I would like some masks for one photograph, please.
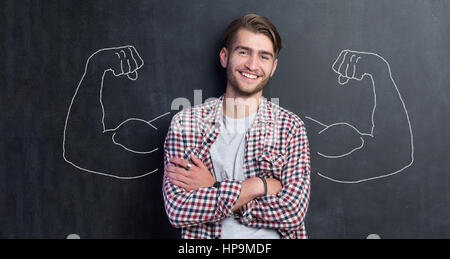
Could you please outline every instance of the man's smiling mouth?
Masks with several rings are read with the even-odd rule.
[[[245,77],[249,79],[257,79],[259,76],[252,74],[244,72],[239,71],[240,74]]]

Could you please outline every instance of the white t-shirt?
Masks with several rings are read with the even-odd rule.
[[[256,117],[256,112],[247,117],[236,119],[228,117],[222,113],[223,121],[220,133],[210,149],[210,153],[217,181],[221,181],[226,178],[241,180],[245,180],[243,168],[243,164],[245,148],[245,138],[246,132]],[[256,228],[245,226],[235,219],[234,216],[230,216],[222,221],[222,228],[221,239],[279,239],[280,237],[279,233],[273,229]]]

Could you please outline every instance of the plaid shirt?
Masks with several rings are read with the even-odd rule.
[[[309,148],[305,126],[299,117],[293,113],[277,105],[262,98],[255,120],[246,134],[246,147],[244,157],[244,174],[246,179],[257,176],[273,177],[281,181],[283,188],[277,195],[268,195],[254,199],[233,213],[232,209],[239,197],[242,181],[234,179],[224,179],[218,188],[212,187],[202,188],[188,192],[172,183],[165,176],[163,182],[163,194],[166,212],[170,222],[175,227],[182,227],[182,238],[220,238],[221,232],[221,220],[232,215],[243,224],[252,227],[277,229],[282,238],[307,238],[304,221],[309,202],[310,188],[310,165]],[[209,151],[220,132],[221,115],[220,111],[224,96],[220,98],[179,112],[173,117],[164,145],[164,160],[166,166],[170,158],[177,157],[189,160],[189,155],[193,154],[202,160],[206,167],[214,174],[212,162]]]

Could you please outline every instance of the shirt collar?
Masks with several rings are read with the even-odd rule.
[[[261,97],[261,101],[256,114],[255,123],[273,123],[274,121],[274,116],[273,112],[271,108],[272,103],[269,102],[266,97]],[[209,121],[213,124],[218,125],[220,125],[220,121],[222,120],[221,111],[222,106],[224,99],[224,95],[221,95],[217,100],[215,104],[213,105],[212,110],[207,121]]]

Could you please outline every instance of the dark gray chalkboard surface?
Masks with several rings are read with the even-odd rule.
[[[312,191],[306,226],[310,238],[419,238],[450,237],[450,86],[450,2],[417,0],[269,1],[180,1],[8,1],[3,1],[0,19],[0,112],[1,116],[0,191],[0,238],[178,238],[180,231],[171,227],[165,215],[162,198],[162,145],[171,118],[180,109],[220,95],[224,91],[225,75],[217,59],[223,32],[229,21],[247,13],[258,13],[269,17],[278,28],[284,45],[279,57],[278,69],[263,94],[299,115],[306,124],[310,140],[312,163]],[[120,76],[110,56],[116,53],[135,57],[138,72]]]

